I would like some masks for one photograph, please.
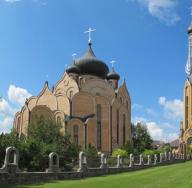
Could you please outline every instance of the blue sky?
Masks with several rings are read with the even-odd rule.
[[[179,123],[182,118],[183,104],[182,105],[183,89],[186,78],[184,68],[187,61],[188,43],[187,28],[190,22],[190,9],[192,2],[188,0],[115,0],[106,1],[86,0],[0,0],[0,95],[3,98],[0,103],[0,132],[8,132],[12,123],[14,113],[21,107],[26,97],[33,95],[38,95],[44,84],[45,80],[48,80],[50,87],[60,79],[67,65],[71,64],[72,60],[72,54],[77,52],[77,56],[81,56],[86,50],[87,46],[87,36],[83,32],[89,27],[97,28],[93,35],[93,48],[96,56],[104,61],[110,66],[110,60],[116,60],[115,69],[121,76],[121,82],[125,78],[132,101],[132,122],[142,121],[146,123],[152,136],[154,139],[171,140],[175,139],[178,135],[179,131]]]

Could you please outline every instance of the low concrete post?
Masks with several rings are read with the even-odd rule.
[[[175,157],[175,152],[173,152],[172,154],[172,158],[174,161]]]
[[[84,152],[80,152],[79,155],[79,167],[78,171],[81,172],[86,172],[87,170],[87,162],[86,157]]]
[[[186,159],[189,160],[190,160],[190,155],[188,153]]]
[[[164,154],[160,153],[160,163],[162,163],[163,159],[163,155]]]
[[[47,169],[46,170],[47,173],[52,172],[56,173],[60,172],[59,163],[59,157],[57,153],[52,152],[52,153],[49,154],[49,168]]]
[[[133,154],[130,154],[130,162],[129,167],[133,167],[134,165],[134,158]]]
[[[151,165],[151,156],[149,155],[147,156],[148,162],[147,160],[147,165]]]
[[[106,169],[108,167],[107,164],[107,156],[106,155],[102,153],[101,156],[101,164],[100,168],[102,169]]]
[[[19,151],[14,147],[10,147],[6,148],[6,153],[3,167],[0,170],[0,172],[11,173],[16,173],[20,172],[20,170],[18,166],[19,160]],[[14,156],[13,162],[10,162],[10,158],[12,151]]]
[[[139,164],[141,167],[144,163],[143,156],[141,153],[140,156]]]
[[[155,154],[154,157],[154,165],[158,164],[157,163],[157,154]]]
[[[121,168],[123,164],[122,159],[122,158],[119,154],[117,157],[117,168]]]
[[[164,160],[167,161],[167,152],[165,152],[164,155]]]
[[[170,162],[171,158],[171,152],[169,152],[168,155],[168,159]]]

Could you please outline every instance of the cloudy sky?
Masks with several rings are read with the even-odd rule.
[[[46,80],[48,79],[50,87],[58,81],[64,72],[65,68],[72,62],[72,54],[75,53],[80,56],[84,53],[87,47],[87,37],[83,32],[89,27],[97,28],[93,35],[93,48],[97,57],[101,59],[111,66],[109,62],[112,60],[116,60],[115,69],[121,76],[121,82],[125,78],[132,100],[132,121],[135,122],[141,121],[147,124],[152,137],[157,140],[159,139],[169,141],[178,137],[180,120],[182,120],[183,114],[183,101],[182,103],[183,88],[186,77],[184,70],[187,59],[187,28],[190,22],[190,8],[192,4],[192,0],[113,0],[107,1],[85,0],[0,0],[0,95],[2,98],[0,102],[0,132],[9,132],[15,112],[23,105],[26,98],[32,95],[38,95],[42,88]]]

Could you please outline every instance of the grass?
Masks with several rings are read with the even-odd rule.
[[[156,167],[144,170],[137,171],[112,175],[103,176],[83,179],[79,180],[70,180],[58,181],[54,181],[47,183],[43,183],[27,185],[15,185],[3,186],[3,188],[192,188],[192,162],[182,163],[168,166]]]

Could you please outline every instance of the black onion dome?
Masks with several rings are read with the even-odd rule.
[[[112,71],[108,73],[107,78],[109,81],[110,79],[119,80],[120,79],[120,75],[115,72],[114,68],[112,68]]]
[[[66,70],[67,73],[73,73],[80,74],[80,70],[73,62],[73,64],[69,66]]]
[[[192,32],[192,24],[190,24],[190,26],[188,28],[188,34],[191,34]]]
[[[77,66],[80,70],[81,74],[87,74],[94,75],[100,77],[104,79],[106,78],[109,71],[108,66],[102,61],[96,58],[96,57],[91,47],[91,43],[89,43],[89,47],[88,50],[84,56],[80,58],[75,61],[75,66]]]

